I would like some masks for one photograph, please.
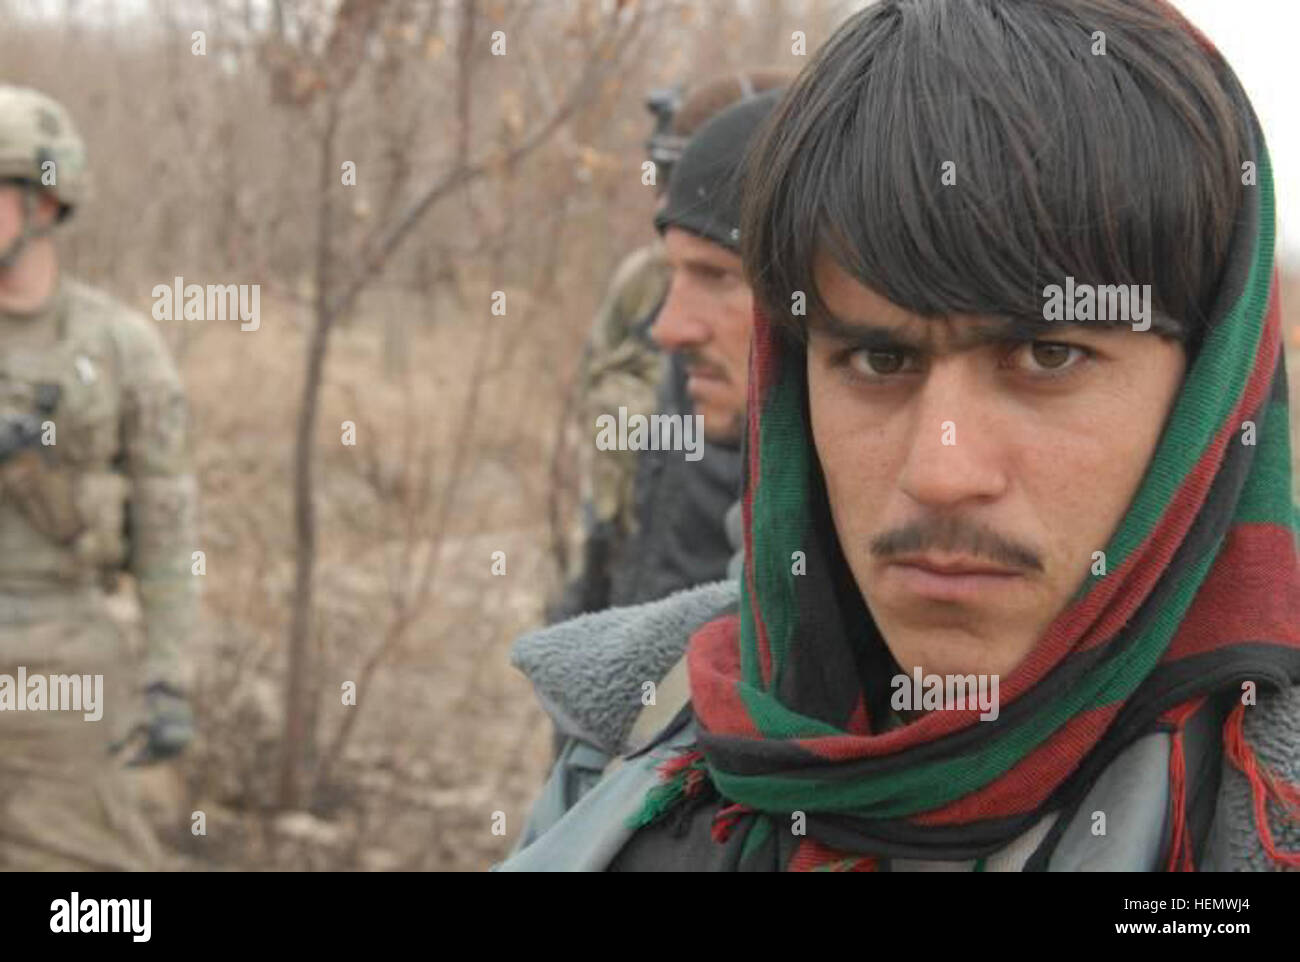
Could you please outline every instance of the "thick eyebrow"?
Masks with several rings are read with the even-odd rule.
[[[734,272],[739,269],[731,264],[721,264],[714,260],[708,259],[706,255],[692,254],[686,256],[680,261],[678,266],[684,269],[714,271],[721,273]]]
[[[1120,330],[1129,326],[1128,322],[1110,324],[1004,316],[988,321],[952,325],[945,353],[969,350],[974,348],[1028,342],[1076,331]],[[892,351],[896,350],[933,351],[934,335],[929,333],[919,338],[905,334],[898,328],[861,321],[849,321],[825,311],[809,322],[810,331],[870,350]],[[1182,329],[1171,318],[1152,312],[1150,333],[1163,333],[1176,337]]]

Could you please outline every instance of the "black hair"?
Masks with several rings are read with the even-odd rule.
[[[748,158],[741,229],[742,254],[755,297],[771,319],[801,334],[809,317],[791,316],[793,292],[805,292],[809,316],[826,309],[813,282],[813,260],[822,250],[861,283],[916,314],[933,318],[955,313],[1042,318],[1044,288],[1073,276],[1079,284],[1151,284],[1152,308],[1180,323],[1183,341],[1194,343],[1210,313],[1243,195],[1242,163],[1252,159],[1247,113],[1234,98],[1236,80],[1218,54],[1163,0],[880,0],[843,24],[789,89]]]

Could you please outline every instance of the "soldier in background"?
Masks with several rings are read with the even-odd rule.
[[[740,492],[739,447],[707,443],[703,460],[682,464],[679,453],[583,449],[590,459],[583,471],[584,543],[578,570],[548,614],[548,622],[558,622],[585,612],[654,600],[680,589],[725,577],[736,546],[727,535],[723,520]],[[617,269],[594,323],[584,357],[581,385],[580,423],[584,432],[593,432],[597,416],[627,408],[629,414],[692,413],[681,356],[666,357],[648,335],[667,296],[671,275],[661,236],[656,239],[628,255]],[[646,147],[656,166],[657,213],[663,209],[673,168],[696,129],[733,103],[791,82],[792,72],[772,69],[725,74],[697,85],[679,105],[674,91],[655,91],[647,101],[657,126]]]
[[[145,869],[158,866],[158,847],[112,748],[130,742],[136,763],[159,760],[181,752],[192,736],[192,717],[182,682],[177,653],[191,633],[197,607],[192,571],[194,484],[186,458],[186,402],[176,370],[156,327],[106,295],[62,274],[50,234],[83,200],[86,183],[84,147],[63,107],[31,89],[0,85],[0,675],[103,675],[102,718],[92,722],[78,711],[0,711],[0,867],[11,869]],[[123,572],[131,573],[137,586],[147,653],[143,673],[131,657],[126,628],[110,614],[107,598]]]
[[[664,375],[664,359],[646,333],[667,292],[670,275],[661,239],[657,238],[626,255],[616,269],[592,323],[579,369],[577,416],[583,440],[580,444],[580,486],[583,538],[576,565],[560,597],[548,605],[547,622],[560,621],[609,606],[611,561],[636,525],[633,491],[637,451],[596,451],[585,439],[589,428],[610,405],[627,407],[629,415],[654,413],[657,388]],[[657,206],[663,204],[672,167],[680,153],[684,138],[672,130],[673,118],[679,106],[680,91],[676,88],[651,91],[645,105],[655,118],[655,128],[646,146],[649,158],[654,162]]]

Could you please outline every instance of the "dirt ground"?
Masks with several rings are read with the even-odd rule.
[[[445,490],[454,465],[445,463],[463,419],[469,364],[481,336],[471,324],[412,322],[404,376],[385,369],[382,324],[338,330],[331,348],[320,430],[316,661],[318,759],[349,712],[361,713],[329,779],[297,813],[271,814],[283,713],[285,631],[292,578],[290,459],[305,327],[303,311],[286,303],[265,312],[261,331],[192,326],[174,341],[190,394],[194,456],[201,489],[201,542],[207,554],[203,627],[191,648],[199,738],[180,764],[136,773],[162,831],[183,867],[198,869],[483,869],[506,854],[548,765],[551,732],[525,681],[507,662],[510,642],[541,620],[543,600],[555,577],[548,558],[542,480],[557,404],[524,404],[533,360],[526,347],[505,358],[489,344],[496,371],[483,391],[428,603],[367,684],[361,681],[363,662],[378,647],[393,616],[393,585],[415,576],[433,541],[411,533],[410,515],[427,520],[432,513],[405,489]],[[356,446],[340,443],[345,419],[356,423]],[[343,705],[342,684],[357,683],[357,705]],[[192,814],[204,812],[207,835],[190,832]],[[505,575],[492,574],[493,552],[504,551]],[[493,833],[495,811],[505,813],[505,836]],[[429,463],[419,463],[422,443],[433,453]]]

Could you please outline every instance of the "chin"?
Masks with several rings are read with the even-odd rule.
[[[1007,638],[991,639],[971,626],[918,626],[880,625],[888,648],[902,671],[909,674],[918,665],[926,675],[995,674],[1005,678],[1025,658],[1018,645],[1010,645]]]
[[[703,436],[709,443],[723,445],[734,445],[740,442],[744,429],[744,413],[726,412],[715,409],[704,409],[697,406],[697,413],[703,414]]]

